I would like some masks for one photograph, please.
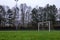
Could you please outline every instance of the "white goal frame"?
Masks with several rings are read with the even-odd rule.
[[[38,25],[38,33],[40,29],[39,30],[40,24],[47,23],[48,23],[49,28],[48,26],[48,28],[50,33],[51,28],[50,30],[50,21],[47,21],[43,22],[39,22]]]

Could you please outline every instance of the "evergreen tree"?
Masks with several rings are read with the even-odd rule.
[[[38,20],[38,13],[36,12],[38,12],[36,8],[35,7],[32,11],[32,15],[31,13],[32,17],[32,25],[37,26]]]

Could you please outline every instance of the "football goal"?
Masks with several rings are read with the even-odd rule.
[[[38,25],[38,33],[40,29],[40,27],[42,27],[47,26],[50,33],[50,21],[46,21],[44,22],[39,22]]]

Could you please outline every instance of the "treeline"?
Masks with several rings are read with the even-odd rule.
[[[23,3],[20,8],[22,10],[18,10],[20,9],[17,7],[16,7],[12,9],[11,9],[8,7],[7,6],[8,10],[7,9],[6,10],[4,6],[0,5],[0,29],[37,29],[39,21],[40,22],[50,21],[52,25],[53,29],[55,27],[53,26],[57,23],[56,20],[56,15],[58,12],[58,11],[55,5],[50,5],[48,4],[44,7],[33,8],[31,11],[26,11],[25,7],[24,9],[23,7]],[[19,11],[20,11],[21,15],[18,16],[22,16],[20,18],[21,21],[17,21],[16,23],[16,19],[18,15]],[[27,21],[27,20],[26,20],[25,19],[25,15],[28,20],[28,21],[26,24],[25,20],[26,21]],[[31,14],[29,15],[27,17],[27,14]],[[29,19],[30,16],[32,18]]]

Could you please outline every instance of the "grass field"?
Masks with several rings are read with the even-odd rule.
[[[0,31],[0,40],[60,40],[60,31],[50,31],[52,32],[44,31],[38,31],[40,32],[34,31]]]

